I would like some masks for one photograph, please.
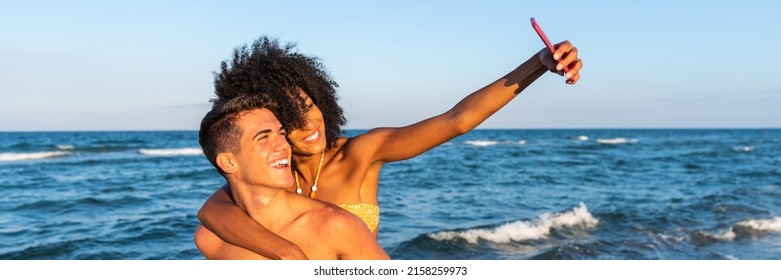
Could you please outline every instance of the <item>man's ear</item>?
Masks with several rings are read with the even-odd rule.
[[[232,153],[219,153],[216,158],[216,162],[223,172],[227,174],[231,174],[236,172],[238,168],[238,165]]]

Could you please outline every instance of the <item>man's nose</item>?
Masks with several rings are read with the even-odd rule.
[[[274,149],[277,151],[283,151],[288,148],[289,148],[289,145],[285,136],[279,136],[275,138],[275,143]]]

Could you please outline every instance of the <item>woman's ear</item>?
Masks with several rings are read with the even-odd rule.
[[[217,164],[221,169],[224,173],[229,174],[235,173],[238,168],[237,162],[231,153],[220,153],[217,155],[216,162]]]

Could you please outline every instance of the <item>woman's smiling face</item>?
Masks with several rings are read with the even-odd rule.
[[[326,149],[326,145],[325,124],[323,115],[319,108],[314,103],[307,93],[300,89],[298,91],[299,96],[305,101],[305,106],[304,110],[306,115],[306,123],[302,128],[290,131],[288,134],[288,138],[291,144],[294,154],[307,155],[313,155],[322,153]]]

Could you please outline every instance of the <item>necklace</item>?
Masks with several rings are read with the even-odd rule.
[[[316,174],[314,181],[314,183],[311,188],[311,191],[309,195],[310,198],[315,198],[315,193],[317,190],[317,184],[320,174],[323,161],[324,157],[324,150],[321,154],[321,156]],[[295,177],[296,189],[296,193],[300,195],[301,193],[302,195],[302,190],[300,187],[298,176],[299,178],[298,171],[294,171]]]

